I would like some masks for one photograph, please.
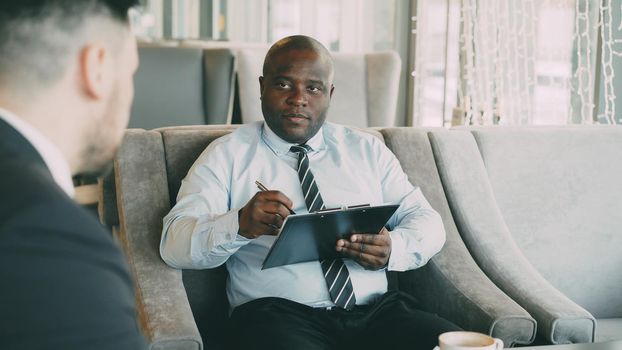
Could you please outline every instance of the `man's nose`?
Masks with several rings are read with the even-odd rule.
[[[288,103],[291,105],[295,106],[302,107],[306,106],[308,101],[307,100],[306,94],[300,89],[293,89],[291,93],[288,98]]]

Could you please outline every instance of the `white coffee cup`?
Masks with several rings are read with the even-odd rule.
[[[448,332],[444,333],[439,336],[439,345],[433,349],[435,350],[501,350],[504,348],[504,344],[502,340],[480,333],[463,331],[456,331],[452,332]]]

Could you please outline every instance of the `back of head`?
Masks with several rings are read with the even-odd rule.
[[[133,90],[132,75],[138,65],[134,38],[130,28],[128,11],[138,0],[2,0],[0,4],[0,107],[13,113],[36,129],[62,152],[73,173],[97,171],[111,159],[127,125]]]
[[[64,74],[69,58],[78,51],[90,33],[86,26],[100,26],[100,30],[107,25],[129,26],[127,13],[129,8],[137,4],[137,0],[17,0],[0,2],[0,88],[10,86],[11,90],[31,91],[50,85]]]

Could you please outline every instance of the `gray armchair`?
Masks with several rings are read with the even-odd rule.
[[[622,281],[620,248],[622,244],[622,180],[622,126],[568,126],[566,127],[476,128],[448,131],[432,131],[430,136],[439,173],[459,231],[471,254],[491,280],[529,312],[538,322],[539,340],[551,343],[581,343],[622,339]]]
[[[196,158],[211,141],[230,132],[236,126],[187,126],[189,127],[164,128],[152,131],[128,130],[114,164],[114,180],[109,178],[104,183],[105,202],[101,214],[106,224],[113,226],[127,256],[135,279],[142,326],[153,349],[226,349],[224,337],[228,306],[225,291],[226,271],[222,268],[198,271],[173,269],[167,266],[159,256],[159,243],[162,227],[162,219],[174,203],[181,181]],[[447,246],[426,267],[419,270],[396,274],[398,282],[390,285],[413,293],[430,312],[438,313],[464,328],[491,334],[504,340],[508,346],[529,343],[535,334],[535,320],[487,279],[470,258],[451,221],[426,134],[417,128],[382,131],[388,144],[393,148],[412,179],[420,184],[431,202],[443,215],[448,234]],[[382,138],[380,132],[367,130]]]

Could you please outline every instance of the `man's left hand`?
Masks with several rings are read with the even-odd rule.
[[[377,234],[354,234],[348,239],[341,239],[337,241],[336,250],[345,256],[354,260],[367,269],[376,270],[384,267],[387,265],[391,252],[391,239],[388,231],[384,228]]]

